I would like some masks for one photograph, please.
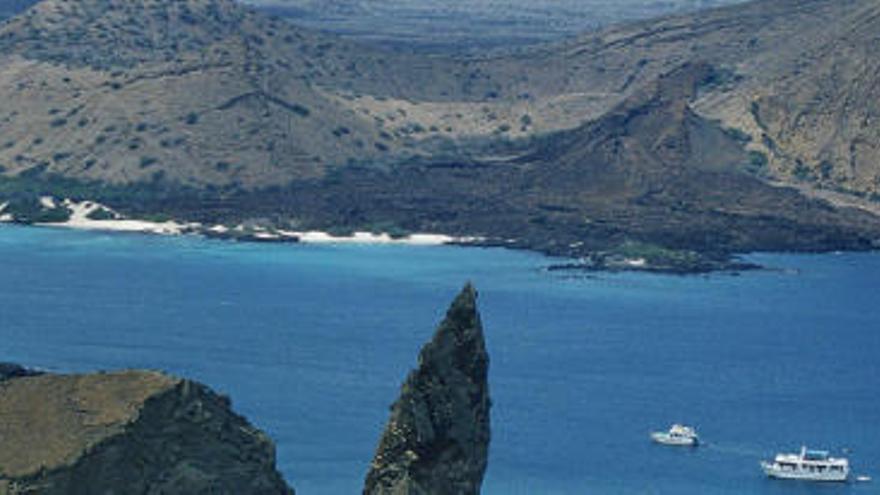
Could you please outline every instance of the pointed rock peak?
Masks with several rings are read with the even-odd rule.
[[[487,465],[490,436],[488,373],[489,358],[485,346],[481,321],[476,305],[477,291],[468,283],[453,302],[431,341],[421,350],[418,368],[410,373],[402,387],[399,399],[393,404],[389,421],[380,441],[368,475],[363,494],[368,495],[392,494],[459,495],[478,494]]]
[[[463,372],[475,381],[483,380],[487,371],[488,357],[486,353],[481,321],[477,307],[477,291],[469,281],[451,304],[443,321],[437,329],[431,342],[424,346],[419,357],[420,366],[434,366],[442,368],[452,368]],[[486,356],[485,364],[480,360],[481,356]]]

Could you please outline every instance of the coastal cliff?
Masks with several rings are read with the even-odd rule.
[[[423,347],[419,356],[419,366],[409,374],[401,389],[400,398],[391,406],[391,415],[378,447],[365,483],[364,495],[426,494],[478,494],[487,465],[490,434],[488,375],[489,358],[486,349],[480,317],[476,305],[477,292],[469,283],[455,299],[431,341]]]
[[[231,410],[229,400],[201,384],[156,372],[128,371],[82,375],[29,374],[17,367],[10,367],[14,372],[0,382],[0,438],[4,446],[0,451],[0,494],[100,494],[121,493],[294,495],[275,468],[275,447],[269,438]]]

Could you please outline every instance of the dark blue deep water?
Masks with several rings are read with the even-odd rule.
[[[478,286],[491,359],[493,441],[484,494],[821,494],[878,493],[877,483],[829,486],[766,480],[759,471],[758,460],[780,450],[796,450],[802,443],[838,451],[848,447],[856,474],[880,474],[880,254],[752,257],[777,269],[746,274],[681,277],[632,274],[577,276],[542,271],[550,260],[534,254],[482,249],[369,246],[275,246],[135,235],[90,233],[0,226],[0,359],[63,372],[121,368],[155,368],[198,379],[233,397],[234,407],[277,440],[279,468],[301,494],[357,494],[398,386],[456,293],[468,278]],[[695,424],[709,445],[694,451],[652,446],[647,433],[678,420]]]

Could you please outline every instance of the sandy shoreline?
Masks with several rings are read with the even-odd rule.
[[[389,233],[354,232],[349,236],[335,236],[323,231],[297,231],[243,226],[228,227],[223,225],[206,226],[199,223],[183,223],[172,221],[159,222],[124,218],[112,209],[92,201],[75,202],[67,199],[60,202],[50,197],[43,197],[40,201],[45,208],[55,208],[61,206],[70,211],[70,218],[64,222],[40,223],[35,225],[48,227],[111,232],[121,232],[163,235],[201,235],[213,238],[224,238],[234,240],[269,242],[297,242],[309,244],[364,244],[387,245],[436,246],[448,244],[474,242],[480,240],[476,238],[459,238],[441,234],[423,233],[416,233],[401,237],[392,237]],[[7,204],[3,202],[0,206],[0,221],[9,222],[15,220],[11,215],[2,213]],[[94,219],[89,217],[97,212],[111,218]]]

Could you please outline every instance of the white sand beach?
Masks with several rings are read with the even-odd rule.
[[[46,226],[61,227],[86,230],[92,230],[151,233],[165,235],[178,235],[192,231],[201,225],[194,223],[183,224],[172,221],[162,222],[154,222],[142,220],[124,219],[111,209],[96,202],[89,201],[75,202],[67,199],[60,203],[72,212],[68,221],[59,223],[41,224]],[[97,220],[88,217],[94,212],[102,209],[119,218]],[[44,205],[49,205],[52,198],[41,198]]]
[[[64,222],[38,224],[44,226],[89,230],[144,233],[163,235],[200,234],[242,234],[242,237],[249,236],[254,240],[269,241],[296,241],[304,243],[327,244],[378,244],[424,246],[434,246],[455,243],[477,242],[481,239],[475,237],[459,238],[441,234],[417,233],[401,237],[392,237],[389,233],[355,232],[348,236],[335,236],[323,231],[298,231],[269,229],[264,227],[247,227],[243,225],[232,227],[217,225],[206,227],[199,223],[183,223],[172,221],[158,222],[125,218],[117,212],[95,201],[86,201],[78,202],[67,199],[61,201],[47,196],[40,199],[41,205],[46,208],[66,207],[71,213],[69,219]],[[7,204],[0,205],[0,221],[13,221],[13,216],[2,213]],[[93,219],[89,217],[98,211],[103,211],[105,216],[114,218]]]

